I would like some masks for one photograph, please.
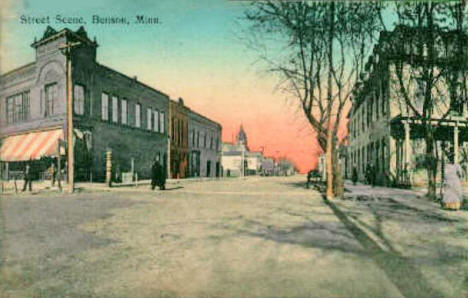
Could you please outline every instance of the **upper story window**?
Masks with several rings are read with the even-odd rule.
[[[137,103],[136,105],[135,103],[135,127],[136,127],[140,128],[141,126],[141,105]]]
[[[109,97],[106,93],[102,93],[101,98],[101,119],[105,121],[108,121],[109,119]]]
[[[127,105],[127,101],[126,99],[122,99],[121,102],[121,123],[124,124],[128,124],[128,118]]]
[[[195,147],[195,142],[196,138],[195,137],[195,130],[193,130],[192,133],[192,146]]]
[[[152,130],[152,116],[153,112],[151,108],[147,108],[147,130]]]
[[[84,86],[80,85],[74,85],[74,90],[73,94],[74,102],[74,110],[75,114],[80,115],[84,115],[85,99],[84,90]]]
[[[183,133],[183,124],[182,120],[178,119],[178,144],[181,145],[182,145]]]
[[[165,114],[164,112],[160,112],[159,123],[159,132],[161,133],[165,133]]]
[[[29,91],[25,91],[25,92],[11,96],[7,98],[6,111],[6,116],[7,124],[18,123],[29,119],[30,113],[30,106]]]
[[[158,132],[159,128],[159,113],[156,109],[154,112],[154,117],[153,130],[156,132]]]
[[[198,149],[200,146],[200,132],[197,132],[196,143]]]
[[[117,123],[118,123],[118,98],[116,96],[112,96],[112,122]]]
[[[45,117],[53,115],[57,112],[56,109],[58,97],[58,90],[56,82],[51,84],[45,86]]]

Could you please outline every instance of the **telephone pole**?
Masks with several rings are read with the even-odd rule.
[[[66,44],[60,46],[59,48],[66,58],[66,79],[67,101],[66,107],[67,107],[66,113],[67,117],[67,168],[68,186],[68,190],[71,194],[74,190],[74,159],[73,136],[73,110],[72,87],[72,71],[71,58],[72,48],[80,45],[80,42],[71,42],[67,41]]]

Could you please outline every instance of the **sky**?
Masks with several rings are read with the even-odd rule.
[[[277,90],[277,78],[270,76],[258,61],[257,53],[249,49],[241,37],[245,24],[241,18],[248,4],[244,1],[210,0],[191,1],[187,0],[125,0],[121,1],[99,0],[62,1],[50,0],[3,0],[1,4],[0,51],[0,74],[35,60],[34,49],[30,47],[35,37],[39,39],[46,29],[47,24],[20,24],[20,15],[33,17],[50,16],[52,27],[57,30],[67,27],[75,31],[80,25],[55,24],[56,14],[69,17],[83,17],[86,22],[85,28],[90,38],[95,36],[99,45],[97,55],[98,62],[117,70],[129,76],[137,76],[139,80],[169,95],[172,99],[183,98],[186,106],[220,123],[223,128],[223,141],[231,142],[242,123],[247,134],[250,150],[263,150],[266,156],[290,158],[303,173],[316,166],[318,149],[313,132],[296,103]],[[159,18],[160,23],[156,25],[99,25],[91,23],[92,16],[125,16],[131,21],[139,14]]]

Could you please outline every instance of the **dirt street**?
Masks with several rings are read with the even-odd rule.
[[[327,204],[315,190],[305,188],[305,176],[278,178],[256,178],[184,183],[171,185],[167,191],[150,192],[147,186],[109,191],[85,191],[71,195],[44,193],[33,195],[8,195],[1,199],[1,276],[0,291],[4,297],[397,297],[428,293],[438,296],[454,297],[466,290],[467,263],[466,223],[458,213],[434,214],[424,217],[420,211],[401,207],[399,202],[346,200]],[[433,239],[438,230],[447,234],[443,241],[452,241],[449,252],[444,252],[445,246]],[[453,277],[443,275],[453,269]],[[386,208],[381,211],[380,204]]]

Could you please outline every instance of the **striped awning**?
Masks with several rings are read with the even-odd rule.
[[[38,159],[44,156],[57,156],[58,146],[58,140],[63,138],[63,129],[56,129],[47,131],[35,132],[11,136],[1,140],[0,161],[22,161]]]

